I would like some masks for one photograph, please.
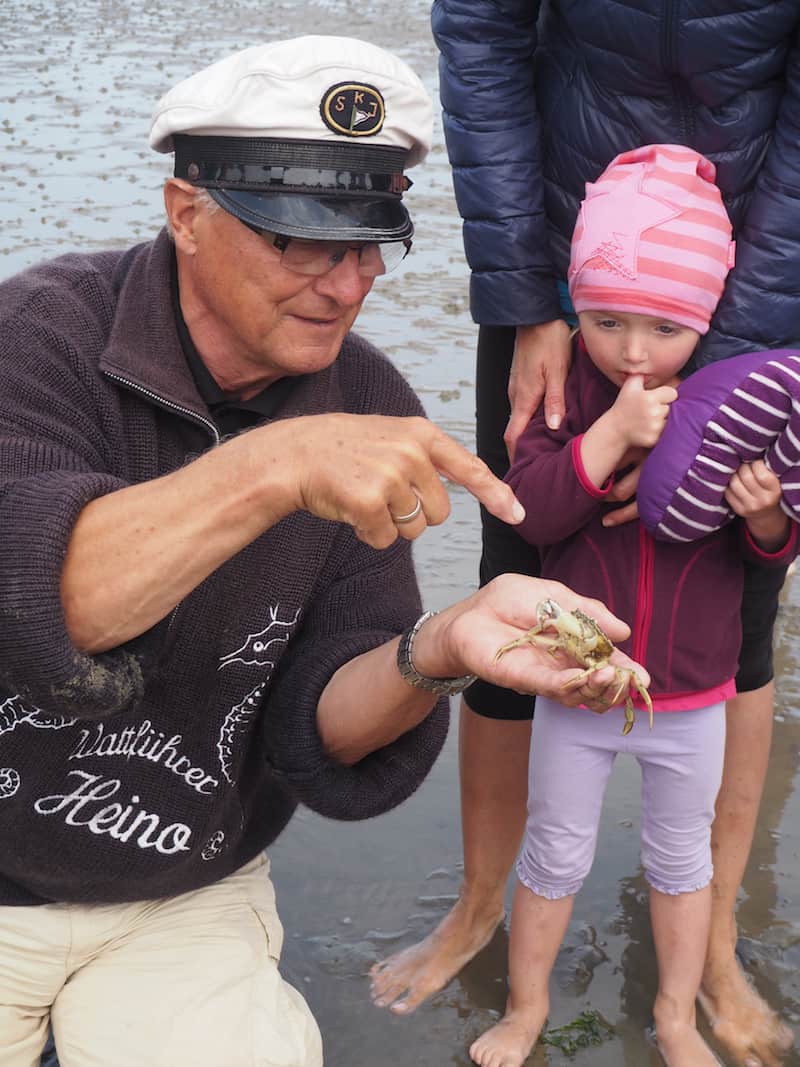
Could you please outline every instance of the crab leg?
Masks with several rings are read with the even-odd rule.
[[[534,627],[519,638],[514,640],[503,646],[496,653],[494,659],[495,664],[507,652],[514,648],[526,645],[536,646],[544,648],[553,653],[560,644],[559,639],[555,637],[548,637],[542,634],[540,629]]]
[[[625,721],[622,732],[623,736],[627,735],[632,729],[635,723],[635,718],[633,704],[629,697],[627,697],[625,703]]]
[[[642,683],[637,673],[631,670],[631,684],[636,691],[642,698],[648,710],[649,716],[649,728],[652,730],[654,722],[652,701],[649,693],[647,689]]]
[[[615,706],[618,702],[620,697],[628,682],[626,675],[628,672],[617,668],[615,671],[615,678],[619,683],[617,688],[610,702],[610,706]]]

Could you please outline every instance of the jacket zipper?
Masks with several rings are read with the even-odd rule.
[[[146,397],[158,406],[177,413],[198,424],[202,425],[209,430],[216,444],[220,443],[220,435],[214,423],[188,408],[183,407],[129,380],[105,370],[105,375],[111,379],[122,384],[129,389]]]
[[[692,101],[679,76],[677,60],[677,33],[679,0],[664,0],[662,27],[662,60],[666,71],[671,77],[673,94],[677,107],[679,124],[682,135],[682,142],[691,146],[694,141],[695,125]]]
[[[632,653],[632,658],[640,663],[644,662],[652,619],[653,605],[653,576],[655,549],[655,542],[640,523],[639,538],[639,559]]]
[[[215,445],[219,445],[221,440],[219,432],[214,423],[193,411],[175,403],[129,380],[108,371],[103,371],[106,376],[136,393],[143,395],[155,404],[167,410],[172,411],[209,430],[213,438]],[[166,634],[169,634],[183,601],[180,601],[171,612]]]

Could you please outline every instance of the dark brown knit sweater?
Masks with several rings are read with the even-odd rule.
[[[284,519],[212,574],[165,620],[130,643],[94,657],[77,651],[66,633],[59,595],[60,568],[73,525],[83,506],[96,497],[170,472],[218,443],[216,430],[197,392],[176,332],[169,287],[170,244],[164,232],[153,242],[122,252],[65,256],[26,271],[0,285],[0,826],[0,904],[32,904],[51,901],[116,902],[178,894],[217,881],[276,839],[299,802],[332,819],[361,819],[400,804],[420,784],[444,743],[448,710],[444,700],[418,728],[349,769],[329,760],[322,750],[314,719],[320,693],[339,665],[399,633],[421,608],[407,542],[377,553],[358,541],[349,528],[299,512]],[[363,339],[350,334],[334,366],[297,382],[276,417],[336,411],[405,415],[421,413],[417,398],[390,363]]]

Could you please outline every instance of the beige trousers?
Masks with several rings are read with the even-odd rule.
[[[262,856],[215,885],[170,899],[109,906],[46,905],[35,907],[0,907],[0,1067],[37,1067],[51,1023],[61,1067],[322,1067],[320,1032],[303,997],[280,977],[278,963],[283,937],[266,857]]]

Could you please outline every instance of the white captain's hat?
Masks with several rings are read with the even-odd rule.
[[[406,239],[414,228],[401,196],[411,184],[404,171],[422,160],[431,146],[432,102],[420,79],[403,60],[372,44],[352,38],[333,36],[307,36],[248,48],[207,67],[176,85],[158,102],[151,121],[150,144],[157,152],[175,152],[175,175],[207,190],[222,207],[248,224],[291,237],[388,241]]]

